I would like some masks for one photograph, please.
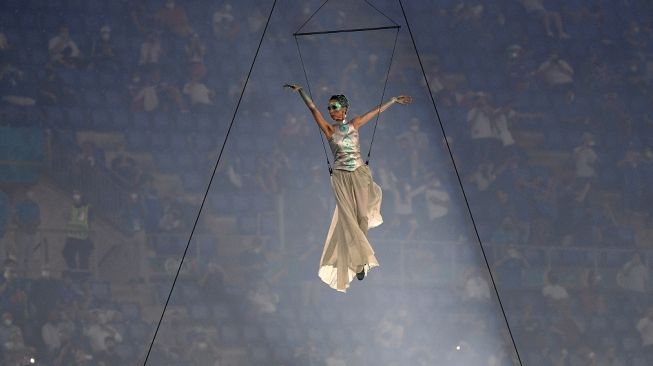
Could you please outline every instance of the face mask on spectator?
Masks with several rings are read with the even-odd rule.
[[[106,41],[110,39],[110,33],[106,32],[102,32],[101,35],[101,39]]]
[[[166,2],[166,7],[170,8],[170,9],[174,8],[175,5],[173,1],[170,1]]]
[[[6,326],[8,327],[12,325],[13,323],[12,319],[5,319],[3,322],[5,325]]]

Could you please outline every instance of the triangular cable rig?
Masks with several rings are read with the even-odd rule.
[[[396,22],[368,0],[325,0],[307,19],[297,30],[293,35],[310,35],[334,33],[353,32],[399,28],[399,24]],[[366,14],[365,19],[361,19],[354,14]],[[320,16],[316,17],[319,12]]]

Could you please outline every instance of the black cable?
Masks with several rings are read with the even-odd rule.
[[[385,94],[390,73],[396,48],[398,37],[399,32],[399,28],[397,28],[391,56],[386,77],[384,85],[380,103],[379,104],[379,109],[382,104]],[[369,161],[371,157],[371,152],[375,136],[375,133],[377,129],[378,122],[381,112],[376,114],[376,117],[372,136],[365,164],[369,166]]]
[[[399,24],[397,23],[392,19],[380,10],[367,0],[364,0],[364,1],[378,12],[388,19],[389,20],[394,24],[398,26]]]
[[[300,47],[298,39],[296,35],[294,37],[296,43],[300,61],[303,71],[307,85],[309,95],[313,100],[313,96],[311,91],[310,84],[307,74]],[[325,156],[327,163],[329,173],[331,176],[333,172],[328,155],[324,141],[324,138],[322,133],[318,126],[316,125],[324,151]]]
[[[298,33],[313,17],[324,5],[329,2],[329,0],[325,0],[316,11],[314,11],[304,23],[299,27],[295,33]]]
[[[368,31],[378,30],[391,29],[397,29],[401,27],[398,24],[393,26],[385,26],[373,27],[357,28],[343,29],[335,30],[321,31],[307,32],[293,33],[293,36],[298,36],[319,35],[325,34],[344,33],[348,33]]]
[[[520,365],[523,366],[507,317],[506,313],[497,288],[489,263],[470,207],[468,199],[463,186],[462,181],[453,156],[451,148],[447,139],[447,136],[434,99],[424,67],[412,33],[402,1],[398,0],[402,11],[403,16],[407,26],[411,40],[415,50],[422,73],[441,129],[452,164],[454,168],[459,185],[463,195],[467,210],[469,213],[478,242],[497,298],[506,325],[516,354]]]
[[[191,240],[197,225],[212,183],[216,173],[218,165],[222,155],[231,130],[233,125],[240,105],[257,57],[275,7],[277,0],[274,0],[273,4],[255,54],[237,103],[230,123],[223,142],[216,162],[209,181],[193,226],[186,246],[184,251],[178,268],[164,306],[154,334],[145,359],[143,365],[145,366],[147,362],[160,327],[175,286],[177,281],[191,242]]]

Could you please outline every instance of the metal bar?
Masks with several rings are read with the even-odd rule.
[[[293,36],[299,36],[316,35],[325,34],[342,33],[346,33],[366,31],[380,30],[389,29],[397,29],[401,28],[400,24],[395,26],[374,27],[364,28],[357,28],[337,30],[325,31],[309,32],[293,33]]]

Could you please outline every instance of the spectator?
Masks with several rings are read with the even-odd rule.
[[[214,103],[215,96],[215,92],[210,89],[203,83],[200,80],[196,75],[187,83],[186,83],[183,89],[183,93],[189,97],[191,106],[195,111],[201,111],[211,107]]]
[[[23,72],[8,61],[2,59],[0,62],[0,90],[2,90],[0,97],[4,102],[21,107],[28,107],[36,104],[34,86],[28,83],[27,82],[27,78]]]
[[[2,315],[2,321],[3,323],[0,327],[0,345],[4,359],[5,365],[20,365],[25,354],[29,352],[25,344],[22,330],[17,325],[13,324],[13,318],[12,314],[8,312],[4,312]]]
[[[59,315],[57,309],[51,309],[46,323],[41,327],[41,337],[47,351],[46,360],[49,361],[53,359],[59,352],[63,343],[63,335],[59,327]]]
[[[563,308],[568,305],[569,297],[569,293],[567,292],[566,288],[558,283],[558,277],[556,273],[550,268],[545,274],[544,281],[544,285],[542,289],[542,294],[547,302],[554,310]]]
[[[143,181],[144,175],[142,170],[133,157],[129,155],[121,148],[118,154],[111,160],[110,165],[112,171],[119,180],[128,187],[134,188],[139,186]]]
[[[106,341],[109,339],[111,343],[122,342],[122,335],[113,327],[108,322],[108,315],[99,311],[92,311],[88,313],[87,323],[84,328],[83,333],[87,338],[92,351],[95,352],[107,352],[108,348]]]
[[[160,230],[169,232],[182,230],[184,227],[184,223],[182,214],[180,209],[170,202],[167,202],[164,207],[164,212],[159,223],[159,228]]]
[[[469,125],[470,137],[472,140],[473,156],[481,162],[487,161],[497,152],[501,142],[497,137],[492,124],[492,118],[494,111],[489,102],[489,94],[482,92],[471,93],[464,98],[469,101],[471,108],[467,114],[466,120]]]
[[[165,111],[170,109],[169,105],[174,105],[183,112],[188,112],[179,89],[174,85],[165,82],[161,82],[159,71],[155,69],[150,72],[146,82],[133,96],[132,107],[132,111],[144,111],[148,112],[156,110],[162,105]]]
[[[213,262],[209,262],[207,266],[207,270],[199,280],[199,286],[204,298],[207,303],[214,303],[223,301],[225,293],[225,273],[223,268]]]
[[[4,32],[0,31],[0,51],[3,55],[12,48]]]
[[[276,313],[280,298],[278,293],[273,290],[267,281],[261,280],[257,284],[255,289],[250,291],[247,297],[254,309],[261,314],[264,315]]]
[[[80,191],[74,189],[73,194],[73,204],[70,209],[69,221],[66,227],[67,233],[65,244],[62,253],[69,270],[89,270],[89,260],[93,247],[93,243],[90,238],[91,222],[92,224],[91,213],[91,207],[84,199]]]
[[[37,244],[37,234],[41,221],[40,208],[39,204],[35,201],[32,191],[26,191],[23,196],[15,205],[14,222],[16,226],[15,241],[17,249],[17,262],[19,271],[25,276],[29,273],[31,258]]]
[[[599,354],[596,365],[599,366],[626,366],[624,359],[624,357],[617,352],[617,348],[613,345],[608,345],[604,350],[604,351]]]
[[[4,191],[0,189],[0,244],[4,243],[4,238],[7,224],[9,220],[10,216],[10,208],[9,197]],[[2,253],[5,257],[8,257],[9,249],[7,246],[5,246]]]
[[[581,287],[579,293],[579,297],[580,303],[583,313],[591,315],[605,315],[608,309],[604,298],[601,292],[598,284],[601,277],[592,269],[585,269],[581,275]]]
[[[219,40],[231,40],[235,37],[238,32],[239,27],[232,12],[232,6],[228,3],[224,3],[221,9],[214,12],[212,16],[212,27],[213,35]]]
[[[144,230],[145,218],[145,210],[143,202],[138,192],[133,191],[129,193],[129,197],[126,206],[125,213],[126,227],[129,232],[134,233]]]
[[[523,271],[529,267],[529,264],[526,258],[513,246],[509,246],[506,251],[506,255],[494,264],[493,268],[497,271],[500,287],[510,290],[519,290],[523,288]]]
[[[575,164],[576,176],[577,183],[580,188],[580,193],[576,200],[582,201],[589,190],[592,182],[597,176],[597,166],[599,162],[598,156],[593,147],[596,145],[593,134],[589,133],[584,133],[582,137],[584,142],[573,150],[573,156]]]
[[[203,78],[206,74],[206,68],[204,64],[204,58],[206,51],[206,47],[201,40],[198,33],[194,32],[191,36],[188,44],[186,44],[185,49],[190,71],[191,79],[195,79],[199,80]]]
[[[477,268],[471,267],[465,273],[463,300],[473,303],[485,303],[489,301],[491,297],[490,287],[488,282]]]
[[[560,58],[557,51],[552,51],[548,59],[541,63],[537,70],[537,72],[546,84],[551,87],[564,86],[573,82],[574,70],[568,62]]]
[[[155,18],[161,24],[165,30],[178,36],[185,37],[189,35],[192,31],[191,27],[190,27],[186,13],[183,8],[177,5],[174,0],[166,0],[165,6],[159,9]]]
[[[653,307],[649,307],[648,311],[647,311],[643,317],[639,319],[636,325],[636,329],[640,333],[642,348],[643,346],[643,353],[649,361],[653,355]]]
[[[145,39],[141,45],[140,50],[139,65],[143,65],[145,66],[158,64],[163,53],[160,34],[154,31],[147,32],[147,34]]]
[[[78,99],[78,93],[66,84],[56,71],[52,65],[46,65],[45,77],[40,82],[38,87],[39,91],[37,96],[39,104],[48,105],[67,105],[74,104]]]
[[[117,352],[116,347],[117,342],[115,338],[111,336],[107,336],[104,341],[107,350],[97,352],[97,366],[105,366],[120,365],[124,364],[126,360]]]
[[[427,216],[429,222],[444,231],[445,229],[444,225],[447,221],[446,219],[449,214],[451,205],[450,195],[437,177],[434,175],[429,181],[426,186],[424,192],[426,202]]]
[[[640,252],[635,252],[629,261],[625,263],[621,269],[617,274],[616,281],[619,287],[621,287],[625,292],[627,299],[634,308],[633,310],[642,311],[647,302],[650,285],[649,282],[649,271],[646,265],[642,262]]]
[[[68,26],[64,24],[59,27],[58,34],[49,40],[48,47],[51,63],[56,66],[62,66],[68,68],[77,68],[81,63],[80,59],[81,55],[80,51],[76,43],[71,39]]]
[[[105,25],[100,28],[100,37],[93,42],[91,53],[91,62],[90,67],[95,68],[101,71],[107,71],[117,73],[122,69],[119,64],[119,60],[116,53],[116,49],[111,38],[111,28],[107,25]]]
[[[553,37],[554,35],[551,23],[555,26],[556,33],[560,39],[565,39],[570,38],[568,34],[564,32],[563,28],[562,19],[560,12],[547,10],[544,6],[544,0],[519,0],[522,4],[527,12],[541,18],[544,24],[548,36]]]
[[[411,118],[409,129],[399,134],[396,138],[398,145],[405,153],[404,155],[408,158],[408,165],[410,168],[411,177],[414,182],[417,178],[419,171],[424,165],[424,157],[427,153],[429,142],[428,136],[424,132],[420,130],[420,121],[416,118]]]

